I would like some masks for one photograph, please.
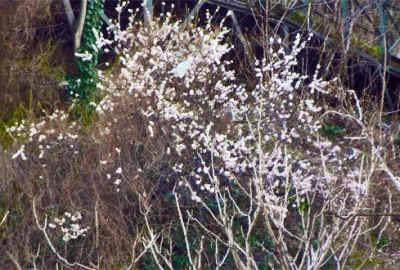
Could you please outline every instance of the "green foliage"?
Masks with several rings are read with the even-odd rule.
[[[267,238],[267,239],[264,240],[263,245],[266,249],[270,249],[274,248],[275,244],[273,241]]]
[[[263,260],[258,263],[258,268],[261,270],[266,270],[270,269],[266,260]]]
[[[173,265],[177,269],[184,269],[185,266],[189,264],[189,262],[187,256],[176,254],[175,253],[172,257]]]
[[[156,264],[153,259],[150,255],[146,255],[148,256],[145,256],[145,262],[143,264],[143,269],[146,270],[153,270],[157,269],[157,268]]]
[[[174,194],[172,192],[168,191],[167,191],[165,195],[165,201],[168,202],[172,202],[174,198]]]
[[[317,228],[320,229],[322,224],[321,222],[321,218],[317,218],[316,221]]]
[[[313,239],[311,242],[313,248],[316,252],[318,249],[318,245],[319,243],[318,239]]]
[[[369,54],[373,57],[379,59],[380,59],[382,54],[381,50],[381,46],[377,45],[370,45],[365,43],[364,45],[368,53]]]
[[[7,132],[6,133],[7,128],[7,124],[0,120],[0,139],[1,145],[3,149],[7,149],[9,147],[13,144],[13,140],[11,135]]]
[[[356,32],[353,32],[351,36],[351,43],[357,46],[357,47],[361,47],[364,51],[366,53],[375,58],[380,59],[382,54],[381,50],[381,46],[378,44],[372,44],[363,40],[363,36],[359,35],[358,36]]]
[[[372,234],[370,237],[372,245],[378,249],[378,250],[382,248],[382,247],[388,243],[388,241],[387,237],[383,236],[382,236],[378,239],[377,240],[377,236],[376,234]]]
[[[306,16],[307,15],[303,13],[305,12],[293,12],[290,14],[290,18],[295,21],[302,24],[303,23],[304,23]]]
[[[186,247],[185,239],[183,234],[179,233],[176,236],[176,246],[183,249]]]
[[[211,209],[218,209],[218,204],[215,200],[211,199],[208,199],[207,202],[207,206]]]
[[[332,257],[332,253],[330,251],[325,258],[325,260],[329,259],[321,268],[321,270],[332,270],[334,269]]]
[[[210,254],[214,254],[216,246],[215,242],[210,242],[208,249]]]
[[[0,142],[3,149],[7,149],[9,147],[13,144],[13,140],[14,138],[23,143],[25,139],[26,138],[22,135],[17,135],[19,134],[13,136],[10,132],[6,130],[14,126],[19,126],[26,118],[28,114],[29,110],[22,104],[5,120],[4,121],[0,120]],[[29,107],[31,107],[30,102],[29,103]],[[29,97],[31,97],[31,94],[29,94]],[[31,98],[28,99],[31,100]]]
[[[399,146],[400,146],[400,134],[398,135],[397,135],[395,144]]]
[[[386,237],[381,237],[378,242],[376,246],[377,249],[381,249],[382,247],[388,243],[388,238]]]
[[[304,211],[308,209],[309,207],[309,203],[307,198],[304,199],[304,200],[300,202],[299,209],[299,210]]]
[[[254,234],[250,237],[250,243],[253,247],[257,247],[259,242],[260,236],[260,235],[258,232]]]
[[[374,258],[370,258],[366,259],[366,254],[369,254],[369,251],[361,250],[360,250],[353,252],[350,256],[350,261],[353,266],[353,267],[357,268],[363,265],[363,269],[369,269],[375,266],[376,267],[378,263],[381,264],[378,260]],[[378,235],[378,234],[374,233],[370,235],[370,242],[373,248],[375,248],[379,250],[389,242],[387,237],[382,235],[381,235],[380,239]]]
[[[90,129],[93,123],[97,120],[98,120],[98,115],[92,113],[94,112],[93,107],[87,105],[83,100],[77,99],[74,106],[70,111],[70,117],[72,117],[72,119],[77,118],[78,118],[81,124],[82,128],[84,132],[90,132]]]
[[[346,132],[346,129],[343,128],[339,126],[335,125],[323,125],[321,130],[323,134],[328,135],[333,135],[333,136],[341,134]]]
[[[369,269],[369,267],[372,267],[377,264],[377,260],[375,259],[368,258],[366,261],[365,256],[365,251],[359,250],[360,251],[353,252],[350,256],[350,261],[353,267],[352,269],[359,268],[362,264],[364,268],[362,269]],[[365,260],[365,264],[363,264],[364,262]]]
[[[83,33],[81,45],[77,52],[81,54],[87,53],[93,56],[91,59],[86,59],[79,57],[76,58],[76,66],[78,73],[78,78],[70,75],[66,76],[66,79],[69,83],[67,90],[67,96],[74,98],[78,97],[82,102],[75,106],[75,112],[79,118],[83,114],[90,115],[93,111],[89,104],[95,97],[97,86],[97,73],[95,68],[99,59],[99,51],[96,45],[96,37],[94,32],[98,33],[101,29],[102,23],[98,12],[103,9],[103,0],[93,0],[88,2],[87,10]]]

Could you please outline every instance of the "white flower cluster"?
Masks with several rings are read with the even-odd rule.
[[[80,58],[82,58],[83,61],[88,61],[92,60],[93,56],[92,54],[91,54],[87,51],[84,52],[86,53],[79,53],[77,52],[75,53],[75,57]],[[96,48],[96,51],[97,49],[95,45],[94,48]]]
[[[38,155],[39,159],[43,159],[45,155],[46,151],[50,151],[54,146],[64,142],[68,142],[68,148],[73,149],[73,141],[78,140],[78,135],[74,134],[81,128],[77,126],[75,121],[69,124],[68,121],[68,113],[62,110],[56,109],[52,114],[34,121],[28,123],[23,119],[20,124],[16,123],[15,126],[8,127],[6,130],[15,140],[23,141],[18,151],[13,154],[11,158],[15,159],[19,157],[25,162],[28,158],[25,153],[28,144],[34,143],[38,143]],[[56,129],[62,133],[55,134],[55,126],[62,127],[61,128]],[[72,154],[78,154],[79,150],[74,150]],[[68,123],[68,128],[61,125]]]
[[[58,225],[60,227],[61,231],[63,234],[63,241],[67,242],[72,239],[76,239],[80,236],[85,237],[87,233],[90,229],[90,227],[82,228],[80,224],[78,224],[79,220],[83,219],[82,218],[81,213],[77,211],[73,216],[70,212],[65,212],[63,216],[63,217],[54,219],[54,223],[50,223],[48,224],[49,228],[55,229]]]
[[[295,187],[300,195],[319,189],[323,194],[328,180],[320,177],[322,172],[309,165],[311,161],[317,159],[326,164],[338,162],[333,152],[320,160],[321,152],[331,151],[323,145],[313,143],[318,141],[321,124],[317,115],[322,110],[313,99],[313,93],[318,92],[323,94],[326,83],[316,77],[309,78],[295,72],[294,67],[298,64],[297,57],[312,35],[306,41],[298,34],[294,40],[289,55],[282,47],[281,40],[272,40],[267,57],[255,62],[255,75],[257,82],[254,87],[238,83],[231,61],[227,61],[223,58],[233,47],[227,42],[222,42],[229,31],[220,23],[220,30],[216,30],[211,26],[212,16],[208,14],[208,25],[204,28],[193,27],[188,30],[183,30],[180,21],[171,23],[172,14],[167,13],[162,22],[160,19],[151,25],[152,32],[140,27],[133,36],[133,25],[125,31],[120,31],[113,42],[100,37],[98,43],[104,46],[115,42],[122,68],[118,78],[118,87],[113,83],[113,79],[100,72],[104,88],[109,95],[98,104],[96,109],[109,124],[104,125],[103,135],[107,135],[110,127],[116,120],[110,121],[106,113],[116,110],[123,110],[125,116],[130,113],[128,108],[138,111],[147,121],[147,133],[150,139],[157,136],[154,123],[167,128],[171,139],[174,143],[172,150],[179,156],[197,157],[202,161],[201,172],[194,187],[193,200],[200,202],[201,193],[215,196],[220,190],[222,178],[232,181],[246,181],[243,177],[248,178],[250,173],[262,180],[263,192],[261,196],[278,205],[280,199],[275,190],[281,188]],[[176,172],[183,173],[179,166],[175,166]],[[279,186],[273,186],[278,178]],[[183,183],[181,187],[188,187],[187,183]],[[289,183],[282,179],[290,179]],[[188,181],[186,176],[182,181]]]

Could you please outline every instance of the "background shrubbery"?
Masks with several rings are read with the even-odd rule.
[[[119,34],[110,42],[99,35],[96,49],[114,50],[120,62],[112,71],[99,72],[98,99],[86,99],[91,114],[84,113],[77,99],[68,105],[52,106],[58,98],[49,98],[48,106],[40,107],[38,101],[47,100],[33,95],[39,91],[32,88],[28,104],[11,114],[12,106],[5,110],[0,168],[0,213],[5,216],[0,228],[0,264],[3,269],[51,269],[59,267],[78,269],[333,269],[371,268],[395,269],[398,264],[398,216],[384,214],[396,212],[399,206],[396,159],[395,131],[384,133],[381,128],[382,111],[365,102],[360,102],[355,94],[336,81],[327,82],[294,72],[298,54],[311,39],[311,35],[296,35],[290,47],[290,53],[285,53],[278,37],[263,37],[264,58],[254,61],[254,70],[238,68],[229,57],[234,47],[226,38],[230,31],[224,25],[224,19],[213,28],[213,16],[208,14],[205,28],[193,26],[184,29],[180,20],[167,12],[146,29],[135,18],[127,30],[119,29]],[[173,70],[189,60],[190,64],[182,77]],[[55,47],[49,46],[36,57],[41,58]],[[57,93],[58,82],[54,78],[53,93]],[[331,100],[339,100],[335,108],[331,108]],[[52,76],[53,66],[43,76]],[[10,64],[20,61],[10,58]],[[31,85],[44,86],[39,82]],[[38,66],[33,71],[42,71]]]

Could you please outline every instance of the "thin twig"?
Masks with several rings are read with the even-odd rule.
[[[0,226],[4,223],[9,213],[9,211],[7,211],[7,212],[0,223]]]
[[[362,213],[352,214],[348,216],[342,216],[334,212],[330,211],[327,212],[327,213],[339,218],[343,220],[347,220],[355,217],[362,216],[400,216],[400,213]]]
[[[21,266],[19,264],[15,258],[14,260],[14,258],[8,251],[7,253],[15,264],[18,270],[22,270]]]
[[[58,253],[52,243],[46,231],[47,223],[47,214],[45,218],[45,223],[43,227],[40,225],[38,217],[36,211],[36,198],[34,198],[33,201],[33,213],[38,227],[43,233],[48,243],[54,254],[56,254],[59,260],[71,267],[77,266],[81,267],[85,269],[92,270],[96,270],[99,268],[93,268],[83,265],[79,263],[71,263],[69,262]]]

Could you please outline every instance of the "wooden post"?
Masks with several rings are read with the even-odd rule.
[[[186,19],[184,23],[184,27],[186,28],[186,26],[187,26],[189,22],[191,22],[198,13],[198,12],[202,6],[207,0],[200,0],[196,5],[195,7],[190,13]]]
[[[151,21],[153,20],[153,4],[152,0],[143,0],[144,16],[144,26],[149,29],[151,25]]]
[[[243,45],[245,53],[248,59],[251,66],[252,70],[254,70],[253,62],[252,60],[251,49],[248,43],[243,34],[237,19],[235,14],[233,10],[229,10],[230,15],[232,19],[235,29],[239,38]]]

